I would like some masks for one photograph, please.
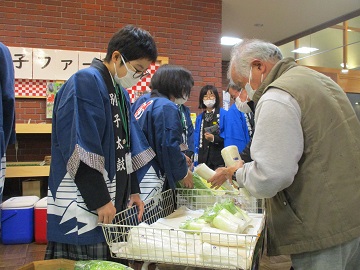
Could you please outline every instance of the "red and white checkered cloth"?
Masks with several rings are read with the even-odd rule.
[[[131,88],[127,89],[130,96],[130,102],[133,103],[138,97],[142,95],[144,91],[150,91],[149,85],[152,77],[153,75],[160,66],[160,63],[156,62],[155,64],[152,64],[148,70],[150,74],[150,76],[147,76],[140,80],[137,85],[136,85]]]
[[[15,96],[18,97],[46,97],[46,93],[47,85],[50,82],[55,82],[52,80],[45,80],[25,79],[15,79]]]

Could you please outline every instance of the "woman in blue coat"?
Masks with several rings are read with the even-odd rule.
[[[194,135],[195,151],[194,164],[195,166],[199,164],[204,163],[210,168],[214,170],[219,167],[224,167],[225,165],[224,161],[221,155],[221,151],[224,147],[224,122],[226,111],[220,107],[220,98],[216,87],[212,85],[206,85],[201,89],[199,97],[199,108],[205,110],[201,114],[197,116]]]

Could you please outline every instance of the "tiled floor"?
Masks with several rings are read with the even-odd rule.
[[[46,247],[46,245],[42,244],[30,243],[32,244],[12,245],[4,245],[0,244],[0,270],[13,270],[17,269],[21,266],[31,262],[39,260],[43,260]],[[260,266],[260,270],[289,270],[291,265],[289,258],[285,256],[271,257],[271,258],[264,256],[261,261]],[[182,266],[175,266],[164,265],[160,266],[160,270],[183,270],[186,268]],[[190,268],[187,269],[190,270]]]
[[[21,266],[31,262],[39,260],[43,260],[46,247],[46,245],[42,244],[37,244],[33,243],[31,244],[9,245],[0,245],[0,270],[13,270],[17,269]]]

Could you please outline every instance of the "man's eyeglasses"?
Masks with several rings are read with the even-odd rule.
[[[142,78],[150,75],[149,71],[146,69],[145,71],[141,71],[134,67],[130,62],[130,60],[129,62],[123,54],[123,57],[127,63],[131,66],[134,71],[135,69],[134,75],[133,73],[133,78],[137,78],[142,79]]]
[[[145,71],[141,71],[137,69],[129,62],[128,62],[129,64],[135,71],[133,75],[133,78],[138,78],[142,79],[142,78],[150,75],[149,71],[146,69]]]

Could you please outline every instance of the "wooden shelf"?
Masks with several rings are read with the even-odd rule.
[[[32,165],[35,163],[40,164],[40,160],[39,162],[12,162],[7,163],[6,172],[5,178],[27,177],[48,177],[49,175],[50,166],[48,165],[41,166],[39,165]],[[12,165],[17,165],[15,166],[10,166]]]
[[[16,123],[16,134],[31,134],[31,133],[35,134],[44,133],[51,134],[52,130],[52,124],[26,124]]]

